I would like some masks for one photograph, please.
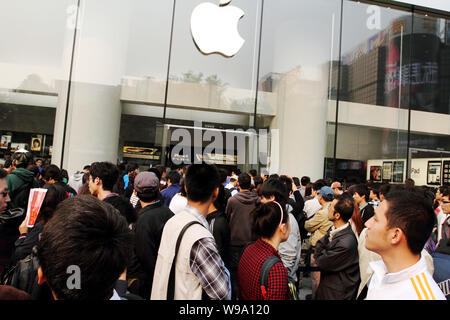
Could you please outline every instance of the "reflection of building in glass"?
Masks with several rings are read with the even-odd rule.
[[[342,62],[339,99],[359,103],[387,106],[406,108],[410,107],[414,110],[444,113],[449,114],[449,95],[448,90],[450,70],[450,49],[447,34],[442,42],[439,34],[440,26],[440,20],[423,16],[414,16],[414,25],[410,16],[405,16],[393,21],[389,27],[362,43],[353,50],[342,57]],[[337,63],[333,61],[333,78],[337,80]],[[332,83],[332,95],[336,90],[337,82]],[[449,29],[447,21],[446,31]]]

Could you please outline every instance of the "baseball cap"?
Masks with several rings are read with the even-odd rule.
[[[334,199],[334,192],[330,187],[326,186],[323,187],[316,193],[320,194],[326,198],[329,198]]]
[[[142,172],[138,174],[135,178],[134,183],[134,188],[137,192],[141,193],[145,191],[143,190],[146,188],[159,187],[159,180],[155,173],[146,171],[147,172]]]

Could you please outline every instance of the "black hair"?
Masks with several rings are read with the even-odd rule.
[[[413,179],[409,178],[408,177],[405,181],[405,185],[407,185],[413,187],[415,186],[415,181]]]
[[[284,183],[279,179],[273,178],[269,178],[262,184],[259,191],[260,195],[261,195],[268,199],[272,196],[274,196],[275,200],[276,201],[280,203],[284,208],[286,204],[288,197],[288,192]]]
[[[51,164],[44,167],[41,174],[42,174],[42,179],[48,181],[52,179],[56,181],[57,182],[61,181],[61,171],[58,166],[54,165],[55,164]]]
[[[11,167],[12,163],[12,160],[10,159],[6,160],[5,161],[3,167],[7,169],[7,168]]]
[[[240,189],[242,189],[247,190],[251,188],[251,177],[246,173],[241,173],[238,177],[238,181]]]
[[[89,173],[93,180],[98,177],[102,182],[103,190],[113,191],[112,190],[117,181],[119,177],[119,170],[117,166],[109,162],[95,162],[91,164],[90,172]]]
[[[29,165],[28,165],[26,169],[34,173],[34,177],[37,178],[39,176],[40,172],[38,166],[34,165],[35,164],[31,164]]]
[[[139,192],[136,190],[138,198],[143,202],[148,203],[156,200],[160,200],[161,198],[161,196],[159,190],[159,186],[155,187],[146,187],[140,192]]]
[[[282,223],[286,223],[288,218],[286,211],[284,206],[280,204],[280,206],[277,204],[273,201],[270,201],[264,204],[260,204],[251,212],[252,230],[253,234],[258,237],[271,238],[274,234],[276,230],[280,223],[281,216],[283,214]],[[280,207],[284,211],[282,212],[280,211]]]
[[[263,183],[263,179],[259,176],[255,176],[253,179],[254,183],[254,187],[256,188]]]
[[[385,196],[390,192],[391,186],[390,184],[386,183],[387,184],[382,184],[379,188],[379,194]]]
[[[226,202],[224,186],[221,183],[219,186],[219,190],[218,195],[215,201],[214,202],[214,207],[218,210],[223,212],[224,210],[225,212],[226,204],[227,204]]]
[[[37,139],[33,139],[32,145],[33,143],[33,146],[36,141],[38,144],[39,147],[41,144],[40,140],[36,138]]]
[[[67,179],[67,183],[69,181],[69,177],[68,172],[66,169],[61,169],[61,178],[64,179],[64,178]]]
[[[138,164],[135,162],[129,162],[126,166],[126,172],[129,173],[134,171],[139,168]]]
[[[372,191],[377,197],[378,199],[380,196],[380,185],[375,183],[374,183],[369,187],[369,191]]]
[[[219,174],[216,166],[204,163],[200,164],[194,164],[190,165],[186,173],[185,180],[184,179],[186,186],[188,199],[197,202],[206,202],[210,198],[212,194],[219,185],[220,181]]]
[[[253,177],[257,176],[257,171],[255,169],[251,169],[250,171],[249,169],[249,174]]]
[[[173,171],[170,171],[167,177],[168,181],[169,179],[171,183],[177,185],[175,184],[179,184],[181,177],[180,173],[177,171],[175,170],[171,170]]]
[[[334,198],[338,201],[335,204],[334,209],[335,213],[339,213],[341,218],[344,222],[348,222],[352,216],[354,212],[354,200],[351,195],[350,196],[347,192],[337,196]]]
[[[132,249],[132,236],[125,219],[110,205],[101,201],[90,195],[81,195],[67,199],[59,204],[52,219],[45,225],[39,242],[37,253],[41,268],[49,286],[59,300],[106,300],[112,296],[116,281],[125,269],[130,259],[130,253]],[[69,289],[67,283],[69,275],[68,271],[70,266],[77,266],[81,273],[79,289]]]
[[[408,247],[413,254],[420,254],[431,234],[435,223],[435,215],[430,201],[418,192],[414,192],[407,190],[400,191],[393,191],[385,195],[385,201],[387,201],[387,207],[386,216],[388,228],[393,228],[397,227],[401,229],[405,235]]]
[[[297,187],[300,187],[300,181],[298,177],[292,177],[293,181]]]
[[[312,194],[312,184],[310,183],[308,183],[305,188],[305,198],[311,196]]]
[[[52,217],[56,209],[58,204],[68,198],[68,195],[65,190],[63,186],[56,184],[47,184],[42,187],[45,189],[47,189],[37,220],[39,222],[44,226]]]
[[[306,176],[303,176],[301,179],[301,184],[302,186],[306,186],[311,182],[310,177]]]
[[[312,189],[316,191],[316,192],[319,191],[322,187],[326,186],[326,182],[322,179],[320,179],[316,181],[312,184]]]
[[[128,199],[122,196],[110,196],[112,197],[108,197],[103,200],[104,201],[110,204],[119,211],[122,216],[126,219],[128,224],[131,224],[137,221],[137,213]]]
[[[368,188],[365,184],[359,184],[355,185],[352,185],[349,189],[350,194],[358,193],[360,195],[358,196],[364,197],[366,202],[369,202],[370,200],[370,192]]]
[[[6,178],[7,174],[7,173],[4,169],[0,169],[0,179],[2,179]]]
[[[155,174],[157,177],[159,181],[161,181],[162,173],[163,172],[159,170],[155,167],[152,167],[150,168],[146,171],[151,172],[155,173]]]
[[[83,170],[88,170],[89,171],[91,167],[91,165],[85,165],[83,168]]]
[[[182,196],[187,197],[187,194],[185,188],[185,183],[184,179],[183,179],[180,185],[181,189],[180,187],[180,192]]]
[[[270,175],[269,174],[269,178],[273,178],[278,179],[279,177],[279,175],[275,173]]]
[[[285,186],[287,194],[287,197],[289,197],[289,193],[291,192],[292,188],[293,180],[287,176],[285,175],[281,175],[280,178],[280,180]]]
[[[220,183],[225,183],[226,179],[227,181],[228,171],[226,169],[222,168],[219,167],[218,169],[220,177]],[[184,172],[186,172],[185,170]]]

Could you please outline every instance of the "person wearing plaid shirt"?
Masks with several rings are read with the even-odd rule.
[[[288,216],[284,211],[279,203],[275,201],[270,201],[256,208],[252,213],[253,225],[253,232],[260,237],[257,241],[246,248],[240,261],[238,269],[239,293],[239,298],[243,300],[289,300],[291,297],[288,285],[288,277],[287,270],[283,264],[277,251],[280,243],[287,240],[290,232],[290,228]],[[261,268],[265,260],[271,256],[275,256],[279,258],[280,262],[275,263],[268,274],[268,284],[264,295],[264,290],[261,288],[260,277]]]
[[[225,267],[215,244],[214,238],[202,238],[193,244],[190,254],[190,266],[192,271],[197,277],[204,291],[210,300],[231,300],[231,288],[229,271]],[[208,230],[209,226],[204,216],[196,209],[188,205],[185,210],[196,217]]]
[[[184,300],[197,300],[201,299],[222,300],[231,299],[231,285],[229,272],[226,268],[217,249],[215,241],[206,218],[210,205],[218,197],[219,175],[216,167],[208,164],[193,164],[188,168],[185,179],[188,203],[185,209],[168,220],[164,228],[154,275],[151,300],[163,300],[167,299]],[[183,234],[177,253],[174,288],[169,290],[168,286],[173,260],[171,252],[175,252],[175,245],[182,229],[192,222],[197,222],[188,227]]]

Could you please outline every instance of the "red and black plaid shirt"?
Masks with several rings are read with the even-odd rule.
[[[260,282],[260,274],[261,268],[267,257],[274,256],[280,257],[275,249],[271,245],[260,239],[246,248],[241,258],[238,269],[239,293],[239,298],[243,300],[263,300]],[[267,290],[267,300],[290,300],[290,294],[288,284],[287,270],[282,262],[277,262],[272,268],[269,273],[268,280]]]

